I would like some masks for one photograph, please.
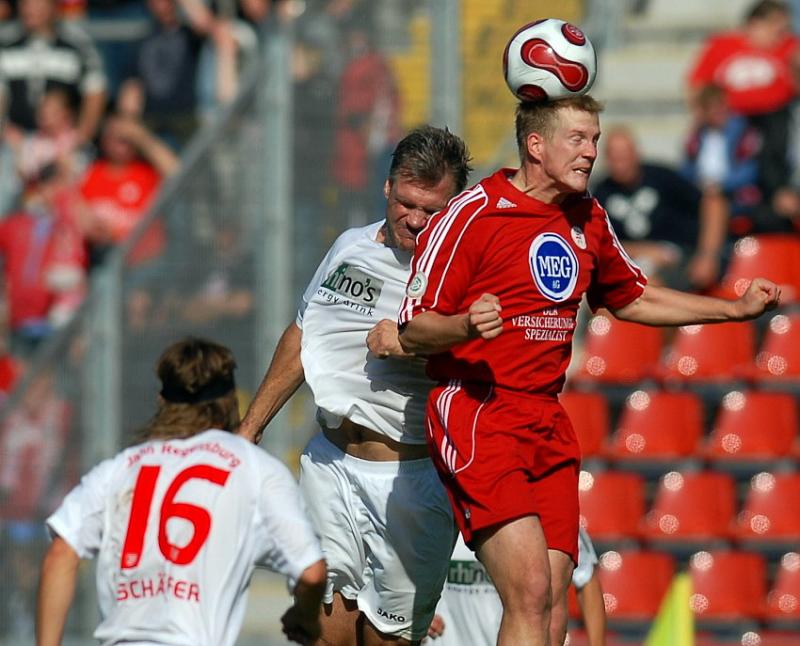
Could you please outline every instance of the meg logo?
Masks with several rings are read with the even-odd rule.
[[[537,287],[542,294],[550,300],[556,302],[563,302],[572,295],[577,282],[579,266],[577,256],[571,247],[560,235],[553,233],[543,233],[536,237],[531,244],[529,252],[529,259],[532,276]]]

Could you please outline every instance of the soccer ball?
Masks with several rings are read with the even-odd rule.
[[[555,100],[582,95],[589,91],[595,79],[597,66],[594,47],[584,33],[577,27],[565,21],[549,18],[530,23],[517,31],[508,42],[503,55],[503,70],[506,83],[514,95],[522,101],[532,101]]]

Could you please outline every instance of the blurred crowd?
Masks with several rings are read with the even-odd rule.
[[[681,163],[676,167],[643,159],[633,131],[622,125],[604,133],[601,158],[606,175],[594,177],[593,193],[605,206],[624,247],[652,279],[672,287],[714,293],[723,275],[735,242],[746,235],[773,234],[800,235],[800,52],[798,35],[793,31],[793,6],[780,0],[758,0],[751,5],[738,28],[709,36],[687,73],[687,96],[690,119]]]

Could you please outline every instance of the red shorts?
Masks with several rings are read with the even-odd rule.
[[[432,458],[450,497],[456,519],[466,542],[470,543],[474,531],[531,515],[538,516],[549,548],[566,552],[578,563],[578,479],[580,464],[580,449],[575,433],[566,413],[555,396],[522,394],[485,385],[453,381],[434,388],[428,400],[427,417],[427,435]]]

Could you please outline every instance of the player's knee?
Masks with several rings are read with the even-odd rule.
[[[519,612],[528,615],[547,616],[550,612],[552,604],[551,588],[549,578],[544,573],[536,572],[519,575],[501,596],[505,612]]]

